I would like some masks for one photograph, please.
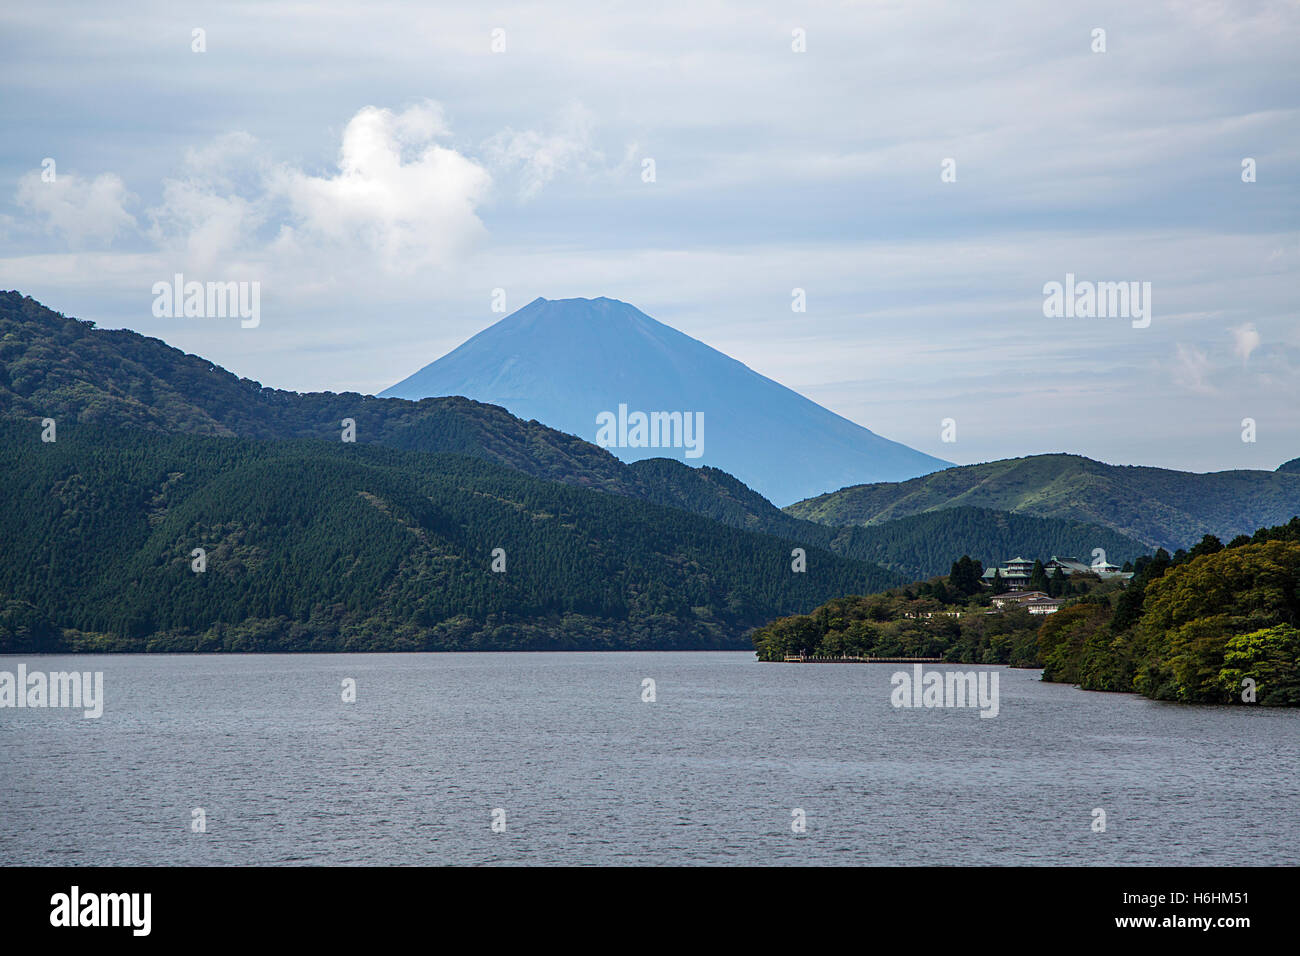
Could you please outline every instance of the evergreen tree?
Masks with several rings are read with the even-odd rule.
[[[1040,559],[1035,559],[1028,584],[1029,590],[1047,592],[1049,587],[1048,580],[1044,565]]]
[[[1054,570],[1049,580],[1048,589],[1048,594],[1053,597],[1059,597],[1065,594],[1068,589],[1068,582],[1061,568],[1057,566]]]
[[[1223,550],[1224,546],[1218,537],[1210,534],[1205,534],[1199,543],[1194,546],[1188,553],[1190,559],[1194,559],[1203,555],[1213,554]]]
[[[953,563],[948,582],[953,591],[962,596],[969,596],[979,592],[981,588],[981,578],[983,571],[981,562],[973,560],[968,555],[964,555]]]

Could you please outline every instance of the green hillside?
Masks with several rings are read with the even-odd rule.
[[[1120,565],[1150,551],[1145,545],[1101,525],[1057,518],[1042,518],[965,506],[907,516],[873,526],[841,528],[829,544],[832,550],[883,565],[911,580],[924,580],[947,572],[956,558],[966,554],[990,568],[1017,556],[1047,560],[1052,557],[1078,557],[1090,562],[1093,548],[1103,548],[1109,561]]]
[[[1028,515],[1082,521],[1106,527],[1151,547],[1182,548],[1211,533],[1225,540],[1263,526],[1283,523],[1300,511],[1300,473],[1239,470],[1202,474],[1138,466],[1115,466],[1072,455],[1055,454],[1027,457],[953,468],[904,482],[859,485],[793,504],[785,509],[789,515],[831,525],[875,525],[905,516],[961,506],[971,506]]]
[[[1163,550],[1138,558],[1132,582],[1079,575],[1066,579],[1060,610],[1037,617],[1025,610],[994,606],[994,597],[959,560],[947,576],[874,595],[837,597],[809,613],[776,619],[752,634],[761,661],[783,661],[787,655],[903,657],[934,657],[949,662],[1044,667],[1043,680],[1076,684],[1087,690],[1134,692],[1156,699],[1195,703],[1300,706],[1300,516],[1289,522],[1223,543],[1211,536],[1174,556]]]
[[[970,555],[991,566],[1017,555],[1049,557],[1090,556],[1095,547],[1105,548],[1108,559],[1121,564],[1149,551],[1142,543],[1103,526],[1064,519],[1031,517],[967,506],[900,518],[870,527],[830,527],[784,513],[730,475],[712,468],[682,469],[679,464],[661,458],[632,464],[651,500],[698,513],[727,524],[760,531],[887,567],[911,581],[946,573],[955,557]]]
[[[59,427],[56,443],[41,443],[39,425],[0,421],[0,478],[8,503],[0,517],[0,651],[75,649],[152,650],[316,650],[652,648],[744,647],[746,631],[775,615],[809,608],[843,591],[878,590],[899,580],[880,568],[809,548],[807,574],[791,572],[790,542],[721,525],[675,509],[537,479],[509,468],[464,456],[424,454],[370,445],[300,440],[273,442],[167,435],[71,424]],[[506,573],[490,571],[494,547],[506,551]],[[208,552],[205,573],[190,570],[194,548]]]
[[[128,330],[99,330],[90,322],[66,317],[17,292],[0,292],[0,417],[32,422],[42,419],[173,433],[270,439],[313,438],[338,442],[344,417],[356,422],[356,442],[418,451],[468,455],[505,465],[534,476],[632,497],[686,510],[739,528],[789,536],[801,529],[826,541],[832,538],[813,524],[794,520],[732,476],[713,468],[692,468],[679,461],[659,458],[627,465],[604,449],[534,421],[524,422],[502,408],[455,396],[412,401],[333,392],[301,393],[269,388],[237,376],[207,360]]]
[[[1191,703],[1248,704],[1251,692],[1257,703],[1300,707],[1300,535],[1300,519],[1223,544],[1211,538],[1172,560],[1164,551],[1141,563],[1130,587],[1101,599],[1068,605],[1045,620],[1037,637],[1045,680],[1077,684],[1088,690],[1139,692],[1148,697]]]
[[[95,329],[92,323],[63,316],[16,292],[0,292],[0,416],[32,423],[51,416],[59,423],[138,428],[158,432],[271,439],[312,438],[338,442],[343,418],[355,420],[357,442],[418,451],[467,455],[502,464],[534,476],[627,496],[687,511],[736,528],[775,535],[808,547],[829,549],[846,557],[883,563],[905,577],[918,578],[944,572],[953,558],[965,552],[996,562],[1017,553],[1085,553],[1101,545],[1124,561],[1133,550],[1132,542],[1105,539],[1105,531],[968,513],[944,523],[912,522],[881,530],[843,531],[787,514],[734,477],[713,467],[691,468],[678,461],[657,458],[626,465],[602,448],[537,423],[520,421],[502,408],[453,397],[420,400],[380,399],[353,393],[300,393],[268,388],[238,377],[207,360],[130,331]]]
[[[0,292],[0,416],[30,420],[52,417],[60,422],[129,427],[173,433],[260,438],[315,438],[338,441],[344,417],[355,420],[357,441],[415,450],[466,454],[507,465],[532,475],[627,494],[638,494],[635,480],[615,457],[597,446],[533,422],[522,422],[501,408],[456,397],[428,399],[418,402],[334,392],[302,393],[269,388],[237,376],[207,360],[128,330],[98,330],[92,323],[63,316],[16,292]]]

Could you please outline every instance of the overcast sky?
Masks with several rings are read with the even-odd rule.
[[[1297,2],[1158,2],[564,3],[189,4],[6,4],[0,18],[3,136],[0,140],[0,284],[104,327],[131,327],[277,388],[378,392],[502,317],[491,311],[493,289],[504,288],[510,312],[539,296],[620,298],[878,433],[957,463],[1063,450],[1114,462],[1206,470],[1271,467],[1300,454],[1300,12]],[[1125,319],[1044,318],[1043,285],[1069,273],[1082,280],[1151,282],[1152,320],[1144,329]],[[178,272],[190,280],[260,282],[262,323],[152,316],[153,284]],[[807,312],[792,312],[792,289],[806,290]],[[956,443],[941,441],[943,419],[956,420]],[[1245,417],[1255,419],[1257,442],[1241,441]],[[955,160],[956,182],[941,181],[944,160]],[[1256,182],[1243,182],[1244,159],[1254,159]]]

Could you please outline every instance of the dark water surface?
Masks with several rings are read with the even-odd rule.
[[[106,705],[98,720],[67,710],[0,709],[0,864],[318,864],[1295,864],[1300,862],[1300,713],[1275,709],[1180,706],[1041,683],[1038,672],[998,668],[1000,715],[986,720],[975,710],[894,709],[889,677],[904,665],[760,665],[747,653],[510,654],[0,657],[0,670],[103,670]],[[207,833],[191,832],[192,809],[206,811]],[[506,810],[506,832],[491,831],[492,808]],[[341,700],[343,678],[356,679],[356,703]],[[1107,811],[1106,833],[1091,830],[1094,807]],[[657,701],[642,702],[642,679],[655,679]],[[806,833],[790,829],[795,808],[806,813]]]

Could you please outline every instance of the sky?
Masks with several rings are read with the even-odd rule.
[[[129,10],[53,1],[0,10],[0,285],[105,328],[132,328],[272,387],[377,393],[451,349],[536,296],[619,298],[880,434],[958,464],[1064,450],[1110,462],[1205,471],[1273,467],[1300,454],[1300,4],[1278,0],[1155,2],[581,3],[132,3]],[[188,280],[258,282],[261,320],[155,317],[153,285],[180,273]],[[1044,286],[1076,281],[1151,283],[1151,321],[1044,315]]]

